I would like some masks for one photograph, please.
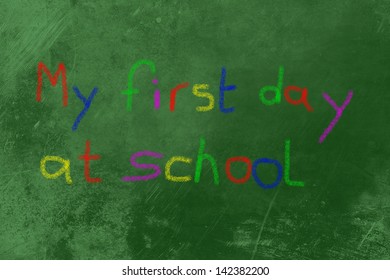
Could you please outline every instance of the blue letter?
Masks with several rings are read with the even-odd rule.
[[[276,160],[265,158],[259,158],[261,159],[257,159],[253,164],[252,169],[252,175],[257,184],[263,188],[267,189],[276,187],[280,182],[282,178],[283,172],[283,170],[281,164]],[[266,163],[273,164],[277,167],[278,171],[278,175],[276,180],[271,184],[264,184],[257,175],[256,169],[257,167],[260,163]]]
[[[224,92],[227,91],[231,91],[236,89],[236,86],[234,85],[225,86],[226,74],[226,70],[223,66],[222,68],[222,73],[220,83],[220,88],[219,105],[220,111],[226,113],[230,113],[234,111],[234,107],[226,108],[224,106]]]
[[[72,130],[75,131],[78,127],[79,124],[81,120],[84,116],[88,110],[95,95],[97,94],[98,88],[95,87],[92,91],[87,99],[84,97],[76,86],[74,86],[73,89],[77,97],[83,102],[84,106],[84,108],[77,117],[72,127]]]

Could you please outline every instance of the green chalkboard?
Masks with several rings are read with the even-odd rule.
[[[262,1],[80,1],[0,1],[0,129],[0,259],[390,259],[390,133],[389,129],[390,43],[390,2],[384,0],[362,1]]]

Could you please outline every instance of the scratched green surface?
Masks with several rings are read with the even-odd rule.
[[[390,259],[390,145],[389,139],[390,1],[368,1],[54,1],[0,0],[0,168],[0,259]],[[206,139],[206,151],[217,159],[221,182],[219,186],[213,185],[210,166],[205,165],[200,184],[168,182],[162,175],[156,180],[138,183],[123,183],[121,177],[144,173],[131,167],[128,161],[131,154],[141,150],[149,150],[164,153],[164,158],[150,161],[163,167],[170,156],[180,155],[190,157],[195,161],[201,135]],[[228,157],[240,155],[254,159],[268,157],[283,162],[285,139],[291,139],[292,178],[305,181],[305,188],[288,187],[283,183],[274,189],[265,190],[257,186],[252,178],[246,184],[237,185],[227,180],[223,165]],[[309,113],[302,106],[292,107],[283,99],[280,105],[268,107],[259,102],[258,91],[262,86],[275,84],[279,65],[285,66],[284,85],[307,87],[314,112]],[[149,59],[155,61],[162,97],[162,107],[158,112],[153,109],[153,87],[148,70],[140,70],[134,80],[141,93],[134,97],[133,112],[126,111],[126,97],[119,93],[127,88],[127,73],[137,59]],[[66,64],[69,92],[69,107],[62,107],[60,86],[52,87],[44,76],[43,103],[35,102],[38,61],[44,62],[53,73],[60,61]],[[204,105],[205,100],[194,97],[189,89],[179,92],[175,113],[169,111],[169,89],[184,81],[209,84],[211,93],[217,98],[214,111],[198,113],[195,106]],[[64,177],[49,181],[40,174],[39,163],[44,155],[58,155],[70,160],[73,186],[66,185]],[[325,91],[340,105],[351,88],[355,94],[339,122],[322,145],[318,144],[319,137],[336,113],[321,95]],[[86,139],[91,140],[93,154],[101,154],[102,160],[91,163],[92,175],[103,178],[102,184],[86,184],[83,175],[83,162],[76,158],[83,153]],[[218,110],[218,88],[222,65],[227,68],[227,83],[237,85],[237,91],[226,93],[226,105],[235,107],[235,113],[225,115]],[[71,88],[76,85],[87,96],[94,86],[100,89],[76,133],[70,128],[83,107]],[[263,180],[271,182],[276,175],[273,168],[258,167]],[[195,162],[191,166],[177,165],[174,172],[194,175]],[[244,174],[238,164],[234,170],[236,177]]]

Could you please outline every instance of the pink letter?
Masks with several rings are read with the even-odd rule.
[[[330,132],[331,132],[333,128],[336,124],[342,115],[343,112],[346,107],[350,102],[352,98],[354,92],[350,91],[347,96],[346,100],[344,102],[341,107],[338,107],[338,106],[330,97],[327,93],[323,93],[323,96],[326,101],[336,110],[336,115],[329,125],[322,134],[319,139],[319,143],[322,143]]]
[[[153,169],[155,172],[152,174],[141,176],[126,176],[121,179],[126,182],[129,181],[133,182],[134,181],[144,181],[153,179],[159,176],[161,172],[161,171],[158,165],[152,164],[147,164],[139,163],[135,160],[139,157],[147,156],[150,157],[157,158],[161,158],[164,156],[161,154],[150,151],[141,151],[136,153],[135,153],[131,156],[130,161],[132,166],[136,168],[143,169]]]

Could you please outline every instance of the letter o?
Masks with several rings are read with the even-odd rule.
[[[275,187],[281,182],[283,173],[283,169],[281,164],[276,160],[265,158],[261,158],[256,160],[255,160],[252,167],[252,175],[256,183],[263,188],[266,189],[274,188]],[[278,171],[278,175],[276,180],[271,184],[266,184],[261,181],[257,174],[256,170],[257,166],[262,163],[273,164],[277,167]]]
[[[226,162],[225,168],[228,179],[233,182],[237,184],[242,184],[246,182],[250,177],[251,173],[251,168],[252,168],[250,159],[246,157],[238,156],[237,157],[233,157],[228,159]],[[235,161],[240,161],[246,163],[247,169],[247,171],[244,177],[238,179],[233,176],[230,170],[232,161],[233,162],[237,162]]]

